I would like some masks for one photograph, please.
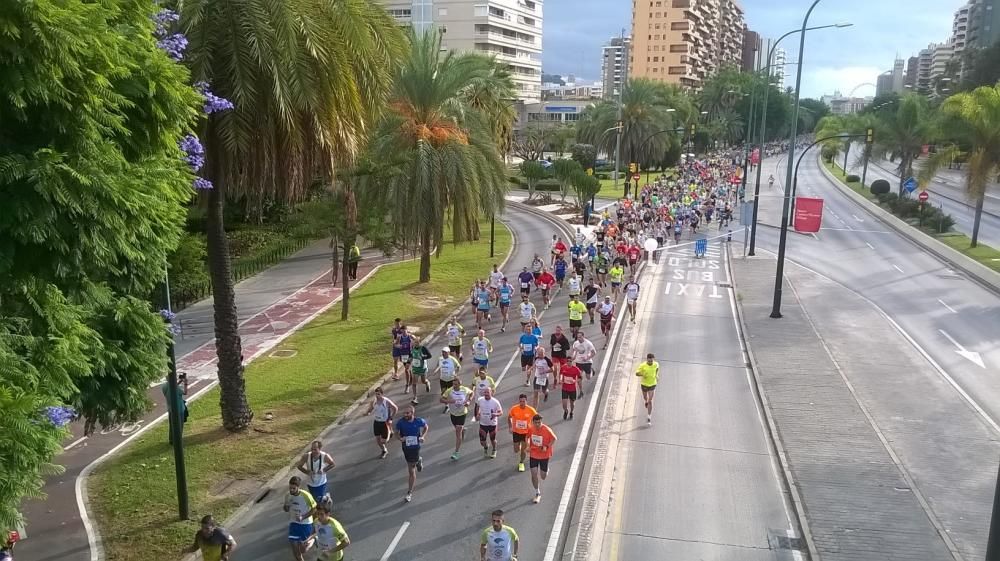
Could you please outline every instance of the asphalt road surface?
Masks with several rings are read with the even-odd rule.
[[[330,488],[333,496],[335,516],[343,523],[351,538],[350,559],[381,560],[445,560],[478,559],[478,540],[492,510],[502,508],[521,539],[521,560],[539,560],[544,554],[573,450],[581,434],[582,414],[564,422],[558,397],[554,395],[538,409],[559,438],[540,505],[532,505],[533,491],[528,472],[518,473],[509,433],[504,422],[498,436],[499,456],[495,459],[484,458],[474,422],[470,421],[459,461],[449,459],[454,443],[452,426],[434,392],[421,394],[417,413],[429,422],[430,432],[422,451],[424,469],[418,476],[412,503],[405,503],[406,469],[398,444],[391,445],[389,457],[381,461],[373,439],[371,417],[356,417],[334,431],[324,449],[332,454],[338,466],[330,472]],[[290,558],[287,537],[288,515],[280,509],[286,489],[283,482],[231,529],[240,544],[233,561],[283,561]],[[519,335],[515,309],[510,312],[515,324],[501,335],[496,314],[487,334],[494,346],[489,372],[499,383],[498,398],[506,410],[517,401],[518,394],[527,390],[520,372],[516,339]],[[506,216],[516,234],[516,247],[505,272],[511,279],[539,253],[547,262],[551,237],[560,230],[549,220],[531,213],[512,211]],[[545,343],[557,323],[568,327],[565,290],[554,298],[553,307],[541,315]],[[400,381],[388,383],[386,395],[402,406],[408,402]],[[475,332],[475,322],[467,310],[458,318],[470,336]],[[597,327],[585,324],[585,330],[600,350],[602,344]],[[470,380],[473,370],[468,356],[461,372],[463,382]],[[487,275],[491,262],[482,260],[483,276]],[[588,394],[577,404],[580,409],[593,397]],[[540,294],[531,297],[542,313]],[[440,342],[431,349],[435,357],[440,357]],[[392,318],[386,318],[387,335]],[[432,388],[439,382],[433,377]]]
[[[784,489],[750,378],[736,326],[734,302],[724,258],[725,243],[712,242],[704,259],[694,259],[690,246],[663,254],[658,265],[647,266],[637,337],[631,346],[622,346],[613,361],[623,369],[612,383],[628,385],[620,427],[622,446],[613,462],[616,478],[601,554],[589,558],[611,561],[658,559],[733,561],[772,561],[801,559],[799,552],[787,547],[797,535],[784,499]],[[648,425],[635,369],[649,351],[655,354],[660,365],[660,379],[656,388],[652,425]]]
[[[994,420],[1000,419],[1000,380],[990,374],[1000,370],[1000,297],[923,250],[876,219],[844,194],[822,174],[817,160],[809,155],[802,163],[799,175],[799,195],[821,197],[825,201],[822,231],[814,236],[788,233],[787,257],[844,285],[873,301],[891,318]],[[778,229],[762,226],[758,230],[758,247],[774,251],[777,247]],[[764,161],[765,177],[773,168],[777,159]]]

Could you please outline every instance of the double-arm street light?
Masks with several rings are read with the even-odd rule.
[[[793,127],[797,125],[798,95],[798,89],[801,79],[801,73],[803,61],[803,53],[805,32],[822,29],[833,28],[842,28],[851,26],[854,24],[844,22],[819,26],[807,27],[805,25],[813,9],[819,0],[816,0],[807,13],[802,28],[791,30],[780,36],[771,46],[767,54],[765,72],[767,82],[762,103],[762,111],[758,139],[758,146],[764,146],[768,101],[773,55],[779,43],[788,36],[797,33],[801,33],[801,41],[797,74],[795,112]],[[748,255],[755,255],[755,243],[759,201],[759,196],[762,166],[758,166],[756,175],[752,217],[751,232]],[[789,156],[789,173],[791,173],[791,162],[792,158],[791,149],[794,144],[794,136],[793,134]]]

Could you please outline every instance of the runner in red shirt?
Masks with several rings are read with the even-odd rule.
[[[550,303],[550,292],[556,283],[556,279],[547,269],[543,269],[542,273],[536,278],[535,283],[538,288],[540,288],[543,298],[544,308],[548,310]]]
[[[568,248],[561,238],[558,238],[552,246],[551,253],[551,259],[550,266],[554,266],[555,262],[557,256],[561,255],[565,258]]]
[[[561,392],[563,412],[563,420],[572,419],[578,391],[578,382],[581,376],[581,371],[576,365],[571,362],[563,363],[558,379],[561,386]]]
[[[641,254],[641,250],[637,243],[634,243],[626,250],[630,268],[634,271],[637,266],[639,258]]]
[[[615,246],[616,253],[619,255],[624,255],[627,249],[627,246],[624,240],[619,240]]]

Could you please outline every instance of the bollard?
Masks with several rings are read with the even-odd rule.
[[[732,231],[733,230],[729,229],[727,235],[727,242],[731,242],[732,240]]]

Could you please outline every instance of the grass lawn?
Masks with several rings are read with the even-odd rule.
[[[221,522],[253,495],[343,411],[391,367],[386,337],[393,317],[401,317],[425,335],[436,326],[464,299],[470,285],[488,272],[489,234],[474,243],[455,246],[447,241],[440,259],[432,259],[432,282],[418,286],[418,261],[387,265],[351,296],[351,318],[341,322],[339,303],[277,347],[297,351],[292,358],[261,358],[246,367],[246,390],[256,416],[254,429],[244,434],[230,435],[220,427],[217,388],[190,404],[190,418],[185,428],[185,449],[192,520],[180,523],[176,518],[176,492],[171,448],[167,445],[167,426],[164,422],[141,436],[112,460],[102,465],[89,479],[89,495],[109,561],[138,561],[179,558],[178,550],[189,543],[200,517],[210,512]],[[505,227],[496,229],[496,262],[501,261],[511,247],[512,235]],[[332,392],[328,388],[335,383],[350,385],[349,391]],[[273,421],[263,420],[266,412],[273,413]],[[488,221],[480,226],[488,232]]]
[[[981,244],[974,248],[970,248],[971,240],[968,236],[959,232],[950,232],[939,234],[926,228],[919,228],[914,225],[914,227],[920,229],[945,244],[995,271],[1000,272],[1000,251],[989,246]],[[823,162],[828,170],[842,182],[878,205],[877,199],[865,188],[858,182],[846,182],[842,169],[834,163]]]

